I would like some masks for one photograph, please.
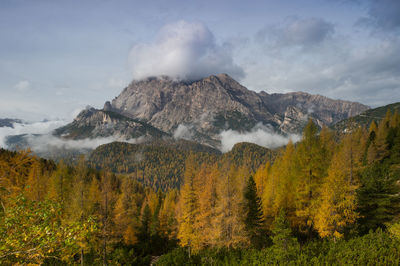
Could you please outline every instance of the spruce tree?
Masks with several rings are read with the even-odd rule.
[[[299,249],[299,245],[296,238],[292,236],[292,232],[288,222],[286,216],[284,209],[281,209],[273,224],[272,233],[273,234],[272,239],[273,245],[272,249],[275,254],[275,256],[278,260],[277,264],[281,264],[283,265],[287,264],[296,253]]]
[[[246,212],[246,217],[244,222],[245,224],[245,228],[248,234],[249,239],[251,244],[257,248],[262,248],[265,242],[265,232],[263,228],[263,216],[262,212],[261,199],[257,194],[257,190],[256,185],[252,175],[248,178],[247,185],[244,195]]]

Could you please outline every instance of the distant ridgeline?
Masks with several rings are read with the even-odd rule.
[[[364,127],[369,127],[373,120],[377,123],[383,119],[389,110],[392,114],[400,113],[400,102],[399,102],[372,109],[367,110],[358,115],[349,118],[341,121],[333,125],[332,128],[338,131],[342,132],[346,130],[350,130],[359,127],[359,126]]]

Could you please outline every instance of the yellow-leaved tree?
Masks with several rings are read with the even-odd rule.
[[[315,226],[321,237],[332,237],[335,239],[343,237],[344,231],[346,227],[354,223],[359,216],[357,212],[356,191],[359,185],[359,171],[361,158],[360,141],[359,135],[361,131],[357,134],[350,134],[345,136],[340,147],[334,155],[328,171],[328,176],[322,187],[321,202],[315,220]]]

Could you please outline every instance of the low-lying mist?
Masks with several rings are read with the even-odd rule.
[[[273,129],[268,126],[259,123],[253,128],[247,132],[239,132],[231,129],[223,131],[219,134],[221,142],[221,152],[227,152],[231,150],[235,144],[242,142],[247,142],[254,143],[261,146],[271,149],[286,145],[291,139],[294,143],[300,140],[301,136],[294,134],[284,136],[273,131]]]

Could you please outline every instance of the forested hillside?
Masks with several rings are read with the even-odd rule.
[[[255,144],[247,143],[237,144],[230,152],[223,155],[216,149],[190,141],[180,140],[175,142],[167,141],[154,141],[149,143],[139,144],[133,144],[118,142],[102,145],[92,152],[89,157],[89,165],[94,168],[99,169],[106,169],[118,174],[125,174],[143,184],[156,190],[160,189],[164,191],[173,188],[179,188],[182,183],[185,169],[185,162],[189,156],[194,157],[196,162],[200,164],[204,163],[209,164],[226,157],[231,161],[238,165],[244,164],[254,171],[266,160],[272,160],[277,153]]]
[[[73,165],[43,160],[32,155],[29,151],[19,152],[0,151],[0,265],[25,264],[75,264],[148,265],[153,260],[159,265],[249,265],[282,264],[318,265],[322,264],[395,265],[400,264],[400,179],[400,115],[388,113],[378,125],[373,122],[369,128],[359,128],[338,137],[326,127],[321,130],[311,121],[307,124],[301,141],[295,144],[290,142],[284,149],[273,152],[253,144],[237,144],[231,152],[222,155],[202,151],[196,152],[163,146],[124,145],[115,143],[101,147],[103,161],[90,159],[90,164],[98,169],[90,169],[83,158]],[[138,178],[140,170],[154,180],[148,181]],[[145,156],[138,159],[138,153]]]

